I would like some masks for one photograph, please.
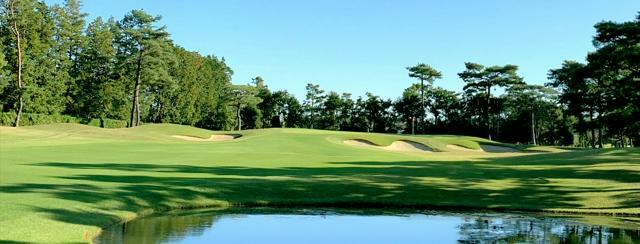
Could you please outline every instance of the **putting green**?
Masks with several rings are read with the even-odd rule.
[[[53,242],[86,242],[104,226],[156,210],[192,207],[227,207],[235,205],[297,205],[367,207],[405,206],[427,208],[470,208],[640,215],[640,149],[574,150],[546,147],[526,148],[494,143],[479,138],[459,136],[407,136],[296,129],[270,129],[243,131],[240,137],[228,140],[209,140],[213,134],[236,134],[227,132],[216,132],[184,126],[162,124],[123,129],[105,129],[73,124],[55,124],[18,128],[0,127],[0,241]],[[423,145],[434,152],[393,151],[347,145],[344,140],[365,140],[379,146],[390,146],[396,141],[406,141]],[[501,146],[523,150],[492,153],[479,151],[483,145]],[[196,137],[204,140],[183,140],[174,135]]]

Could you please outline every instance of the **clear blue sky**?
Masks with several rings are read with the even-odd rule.
[[[362,95],[368,91],[386,98],[396,98],[412,81],[407,75],[405,67],[421,62],[427,63],[443,72],[444,78],[436,82],[437,86],[458,91],[462,89],[463,83],[457,76],[466,60],[488,65],[517,64],[526,82],[541,84],[547,81],[547,71],[558,66],[566,59],[583,61],[587,52],[593,50],[591,39],[595,32],[592,25],[603,20],[625,21],[632,19],[640,9],[640,0],[526,0],[493,0],[475,1],[463,0],[433,1],[347,0],[298,1],[272,0],[222,1],[94,0],[84,2],[83,10],[92,18],[98,16],[120,18],[131,9],[143,9],[155,15],[163,15],[162,24],[166,25],[176,43],[188,49],[225,58],[234,71],[233,83],[248,83],[251,77],[262,76],[271,89],[285,89],[303,99],[305,83],[311,82],[319,84],[323,89]],[[61,0],[47,0],[48,3],[57,3]]]

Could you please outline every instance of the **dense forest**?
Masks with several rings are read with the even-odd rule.
[[[285,90],[273,92],[259,76],[241,86],[230,83],[233,72],[223,58],[190,51],[173,43],[160,18],[139,10],[133,10],[120,19],[98,17],[88,22],[79,0],[68,0],[62,5],[49,6],[38,0],[3,0],[0,12],[0,101],[2,108],[2,124],[15,126],[43,123],[61,118],[78,118],[78,122],[95,121],[102,127],[137,126],[143,123],[174,123],[218,130],[232,130],[279,127],[294,127],[333,130],[415,134],[458,134],[480,136],[511,143],[600,147],[611,145],[619,147],[639,145],[640,137],[640,17],[623,23],[602,22],[595,25],[596,33],[593,39],[595,51],[587,54],[585,63],[566,60],[562,66],[549,71],[550,83],[543,85],[529,85],[518,74],[518,65],[489,66],[468,62],[458,75],[466,84],[462,91],[450,91],[433,85],[434,81],[443,77],[434,67],[420,63],[406,68],[407,78],[416,81],[395,100],[385,99],[370,93],[363,97],[354,97],[350,94],[323,90],[318,84],[308,83],[306,96],[300,101]]]

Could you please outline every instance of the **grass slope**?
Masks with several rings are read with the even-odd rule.
[[[269,204],[274,205],[357,206],[383,207],[394,206],[498,209],[640,215],[640,149],[568,151],[554,148],[538,147],[533,149],[553,151],[549,153],[506,153],[448,152],[447,143],[474,148],[487,141],[478,138],[453,136],[406,136],[297,129],[272,129],[244,131],[239,139],[221,142],[193,142],[176,139],[170,135],[184,135],[205,138],[216,132],[179,125],[149,125],[128,129],[104,129],[72,124],[56,124],[19,128],[0,127],[0,241],[57,242],[86,242],[103,227],[115,222],[133,218],[142,213],[170,208]],[[347,139],[365,139],[380,145],[388,145],[398,139],[420,142],[440,152],[432,153],[403,153],[348,146],[341,142]]]

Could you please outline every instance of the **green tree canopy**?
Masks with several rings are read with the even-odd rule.
[[[491,103],[491,89],[494,87],[502,87],[507,88],[513,85],[523,83],[523,79],[517,75],[517,71],[518,67],[514,65],[494,66],[486,67],[476,63],[467,62],[465,65],[466,70],[458,74],[461,79],[467,84],[464,87],[465,92],[472,93],[479,93],[484,95],[485,99],[484,113],[485,127],[487,137],[491,140],[491,116],[492,112]]]
[[[418,64],[407,68],[409,72],[409,77],[415,78],[420,80],[420,122],[423,134],[424,132],[424,124],[426,123],[425,119],[426,115],[426,107],[424,94],[425,92],[425,88],[424,81],[428,82],[428,88],[433,84],[434,80],[442,77],[442,74],[438,71],[430,66],[423,63]]]

